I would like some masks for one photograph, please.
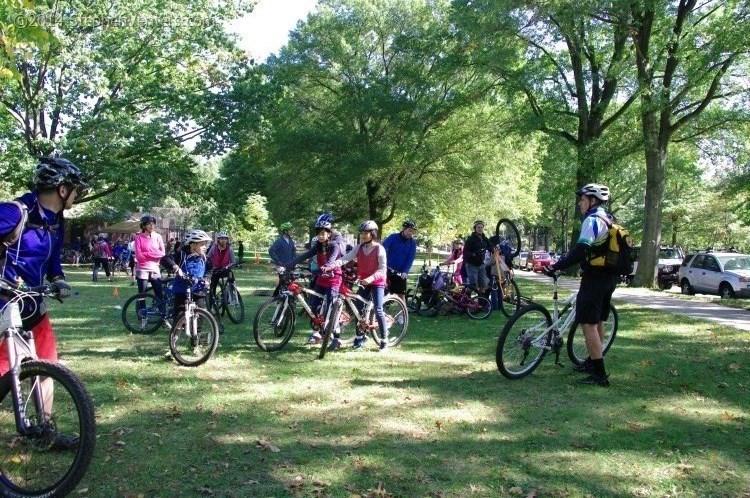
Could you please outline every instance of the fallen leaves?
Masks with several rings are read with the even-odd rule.
[[[256,447],[270,451],[276,453],[280,452],[280,449],[276,446],[271,443],[271,442],[261,439],[259,439],[255,441]]]

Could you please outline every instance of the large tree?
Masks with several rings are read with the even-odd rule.
[[[687,141],[748,117],[745,105],[749,89],[746,73],[733,73],[733,69],[745,67],[748,55],[750,8],[746,2],[730,0],[710,0],[702,2],[695,0],[639,0],[630,2],[633,22],[630,32],[635,47],[647,181],[646,186],[643,238],[635,284],[650,287],[654,285],[661,234],[667,174],[666,168],[670,141]]]
[[[81,165],[96,187],[95,197],[118,192],[120,201],[136,206],[164,195],[165,189],[174,192],[189,191],[195,183],[195,163],[181,144],[201,136],[209,120],[217,118],[205,103],[217,93],[224,91],[229,74],[243,60],[232,39],[224,30],[223,23],[248,10],[252,4],[249,0],[52,0],[35,5],[35,19],[53,35],[49,42],[14,55],[13,61],[19,77],[3,85],[0,103],[3,111],[12,117],[15,127],[0,138],[4,144],[23,144],[26,155],[32,157],[56,151],[66,154]],[[2,169],[13,161],[3,161]],[[4,147],[2,152],[19,148]]]

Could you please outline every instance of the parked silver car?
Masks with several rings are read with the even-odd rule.
[[[516,268],[520,269],[524,267],[525,267],[527,258],[528,256],[528,251],[521,251],[517,256],[513,258],[512,263],[514,268]]]
[[[750,255],[746,254],[721,252],[700,252],[687,255],[679,271],[679,279],[682,293],[690,295],[696,293],[717,294],[723,298],[750,297]]]

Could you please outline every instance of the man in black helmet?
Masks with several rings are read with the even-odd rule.
[[[71,291],[61,265],[61,257],[64,229],[63,211],[72,207],[73,202],[84,195],[88,185],[77,166],[64,158],[42,158],[37,166],[34,178],[35,189],[11,202],[0,203],[0,268],[2,278],[11,283],[24,283],[30,287],[42,286],[46,277],[61,298],[70,297]],[[37,355],[41,359],[53,361],[58,360],[56,339],[42,297],[35,297],[22,300],[23,328],[33,331]],[[6,346],[4,342],[0,347],[0,376],[10,369]],[[62,436],[54,442],[61,447],[73,447],[78,443],[75,436]],[[0,307],[5,304],[0,296]]]

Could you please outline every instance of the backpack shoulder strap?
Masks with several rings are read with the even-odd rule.
[[[614,224],[612,220],[606,213],[598,211],[592,215],[600,219],[605,222],[608,228],[611,228],[613,224]]]

